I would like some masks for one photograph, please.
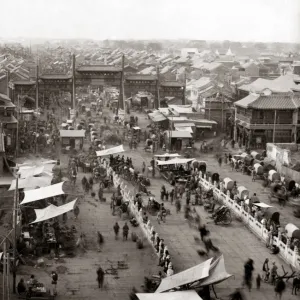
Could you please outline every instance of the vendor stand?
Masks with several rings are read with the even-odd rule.
[[[74,148],[81,149],[83,146],[85,135],[85,130],[60,130],[61,145],[64,147],[70,146],[71,148],[76,149]]]

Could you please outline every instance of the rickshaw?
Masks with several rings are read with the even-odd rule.
[[[228,225],[232,222],[232,217],[231,212],[229,208],[225,206],[221,206],[214,212],[212,216],[214,220],[214,222],[217,226],[217,224]]]
[[[243,186],[239,186],[237,189],[237,196],[239,200],[239,201],[243,201],[247,199],[249,199],[249,191]]]
[[[64,130],[68,130],[69,125],[66,123],[62,123],[61,126],[62,129]]]
[[[198,171],[201,171],[203,175],[206,172],[207,166],[205,161],[201,161],[195,160],[193,161],[192,162],[192,166],[194,169],[198,169]]]
[[[281,203],[285,203],[288,199],[288,197],[286,189],[284,185],[280,182],[281,183],[272,183],[270,187],[270,191],[269,200],[271,204],[273,200],[273,198],[277,198],[280,204]]]
[[[274,229],[280,227],[280,214],[275,208],[271,207],[272,208],[268,208],[264,213],[264,218],[265,218],[267,222],[266,223],[266,227],[269,231],[271,226],[272,225]]]
[[[227,177],[223,179],[223,185],[225,189],[231,191],[234,187],[234,181],[228,177]]]
[[[122,218],[122,214],[127,214],[129,217],[129,201],[126,201],[124,202],[120,205],[116,211],[120,218],[121,216]]]
[[[251,155],[255,160],[261,160],[261,156],[258,152],[254,151],[253,152],[252,150]]]
[[[255,172],[257,176],[262,177],[264,176],[264,172],[263,167],[261,164],[257,163],[256,162],[253,166]]]
[[[270,183],[278,181],[281,181],[281,177],[279,173],[278,172],[274,170],[270,170],[268,174],[268,179]]]
[[[100,187],[102,189],[109,189],[114,186],[112,180],[110,178],[104,177],[106,178],[100,178],[99,188]]]

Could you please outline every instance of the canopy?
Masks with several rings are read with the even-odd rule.
[[[140,130],[141,128],[137,126],[133,127],[131,127],[135,130]]]
[[[103,156],[115,154],[120,153],[125,151],[123,147],[123,145],[122,145],[108,149],[100,151],[96,151],[96,153],[98,157]]]
[[[136,296],[141,300],[202,300],[202,299],[197,293],[195,290],[190,290],[186,291],[181,291],[165,293],[160,294],[152,293],[137,293]]]
[[[74,206],[77,200],[77,197],[76,199],[66,204],[62,205],[58,207],[52,204],[47,207],[43,209],[35,209],[36,216],[36,220],[33,222],[31,224],[44,221],[58,216],[63,214],[74,209]]]
[[[174,157],[178,157],[182,156],[176,153],[164,153],[166,154],[159,155],[155,155],[155,157],[160,158],[164,158]]]
[[[69,124],[73,124],[73,120],[67,120],[68,125]]]
[[[60,195],[65,194],[62,188],[64,183],[65,182],[61,182],[56,184],[41,188],[28,191],[25,191],[24,194],[25,194],[24,199],[20,204],[24,204],[32,202],[43,199]]]
[[[84,138],[85,136],[85,130],[60,130],[60,137],[71,138]]]
[[[217,260],[213,263],[212,264],[209,274],[209,276],[203,280],[200,284],[201,287],[219,283],[233,276],[226,271],[224,260],[224,256],[222,254],[221,256],[217,258]]]
[[[290,223],[285,226],[285,230],[287,237],[291,238],[292,236],[293,238],[293,234],[295,231],[299,231],[299,228],[293,224],[291,223]]]
[[[185,164],[194,160],[194,158],[187,159],[185,158],[176,158],[166,161],[158,161],[158,165],[164,165],[181,164]]]
[[[176,127],[175,125],[175,129],[178,131],[181,131],[186,132],[193,133],[193,131],[191,127],[186,127],[180,126],[182,127]]]
[[[21,179],[39,175],[44,171],[44,166],[37,166],[39,167],[33,166],[35,167],[29,166],[22,166],[24,167],[20,167],[18,174],[19,174]]]
[[[181,272],[165,278],[163,278],[158,288],[155,293],[160,293],[171,290],[171,289],[180,287],[181,286],[195,282],[205,278],[208,277],[209,273],[210,266],[212,259],[213,258],[211,258],[202,263],[195,266],[191,268]]]
[[[252,204],[262,208],[268,208],[273,207],[269,205],[261,202],[257,203],[254,203]]]
[[[46,175],[45,176],[37,177],[28,177],[24,179],[19,179],[18,182],[18,189],[32,188],[41,187],[45,187],[50,185],[51,184],[52,176]],[[9,191],[15,190],[16,188],[16,180],[14,179],[11,184]]]

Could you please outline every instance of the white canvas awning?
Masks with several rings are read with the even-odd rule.
[[[51,184],[52,176],[46,175],[39,177],[30,177],[23,179],[19,179],[18,182],[18,189],[24,189],[40,187],[45,187],[50,185]],[[16,188],[16,180],[14,179],[11,184],[9,191],[15,190]]]
[[[254,203],[252,204],[262,208],[268,208],[273,207],[267,204],[263,203],[259,202],[261,203]]]
[[[52,204],[47,207],[43,209],[35,209],[36,216],[36,220],[30,224],[40,222],[56,217],[74,209],[74,206],[77,200],[77,197],[76,199],[66,204],[62,205],[58,207]]]
[[[162,293],[181,286],[195,282],[208,277],[212,258],[206,261],[191,268],[171,276],[164,278],[161,282],[155,293]]]
[[[197,293],[195,290],[189,290],[187,291],[180,291],[165,293],[160,294],[154,293],[137,293],[136,296],[137,296],[139,300],[202,300],[202,299]]]
[[[206,286],[219,283],[233,276],[232,274],[227,273],[225,266],[224,257],[222,254],[216,261],[212,263],[209,273],[209,276],[202,281],[201,281],[200,285],[196,285],[199,286]]]
[[[182,127],[176,127],[175,125],[175,129],[178,131],[183,131],[191,133],[193,133],[193,131],[191,127],[186,127],[180,126]]]
[[[28,203],[43,199],[60,195],[65,194],[62,188],[64,183],[65,182],[62,182],[60,183],[41,188],[28,191],[25,191],[24,194],[25,194],[24,199],[20,204],[22,205]]]
[[[158,165],[164,165],[181,164],[185,164],[194,160],[194,158],[188,158],[190,159],[182,158],[174,158],[176,159],[172,159],[167,161],[158,161]]]
[[[166,154],[159,155],[155,155],[155,157],[160,158],[166,158],[173,157],[173,158],[176,157],[174,158],[178,157],[182,156],[176,153],[164,153]]]
[[[120,153],[125,151],[123,147],[123,145],[122,145],[112,148],[100,151],[96,151],[96,153],[98,157],[103,156],[115,154]]]
[[[22,166],[24,167],[20,167],[18,173],[19,174],[21,179],[24,178],[22,179],[26,178],[39,175],[43,173],[44,169],[44,166]]]
[[[85,130],[60,130],[60,137],[63,138],[63,137],[70,138],[84,138],[85,136]]]

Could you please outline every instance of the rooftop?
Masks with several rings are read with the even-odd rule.
[[[300,107],[300,97],[287,94],[273,95],[268,96],[256,94],[250,94],[250,95],[236,102],[235,101],[235,105],[240,107],[247,108],[259,109],[270,110],[294,110]]]
[[[176,81],[164,81],[166,82],[162,82],[160,85],[164,87],[184,87],[184,84],[180,83]]]
[[[27,80],[16,80],[18,81],[14,81],[13,84],[16,85],[35,85],[36,83],[35,81]]]
[[[76,71],[79,72],[93,72],[97,71],[100,72],[121,72],[122,70],[122,68],[109,65],[83,65],[78,67],[77,67]]]
[[[40,74],[39,79],[46,80],[50,80],[54,79],[52,80],[58,79],[65,80],[63,79],[67,80],[72,79],[72,76],[71,75],[59,74],[43,74],[45,75],[41,75]]]
[[[126,78],[125,79],[130,81],[131,80],[140,80],[153,81],[157,80],[157,77],[153,75],[147,75],[139,74],[137,75],[132,75],[126,76]]]

